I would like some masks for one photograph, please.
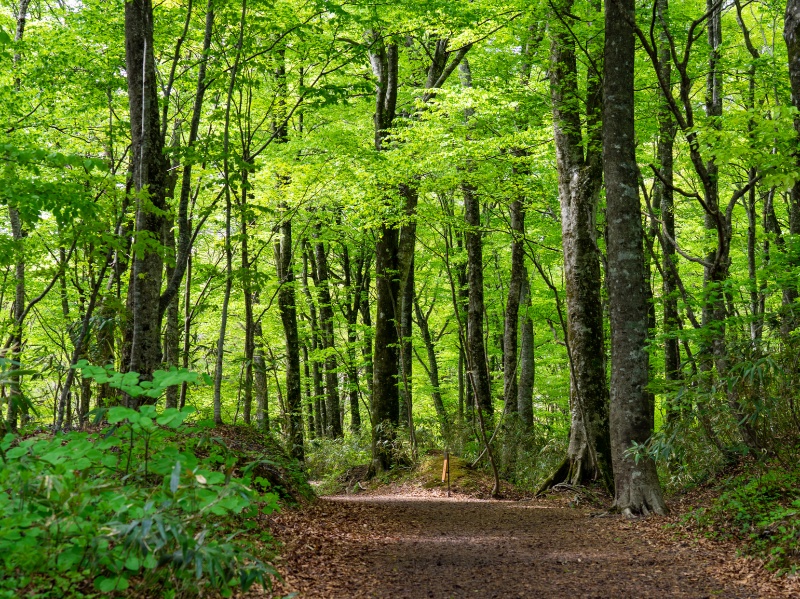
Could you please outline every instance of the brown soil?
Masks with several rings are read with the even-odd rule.
[[[521,501],[482,501],[464,497],[445,498],[435,491],[428,493],[348,496],[324,499],[305,509],[275,515],[270,526],[285,546],[277,566],[285,580],[275,591],[282,594],[296,592],[300,598],[509,598],[564,597],[601,598],[800,597],[796,581],[775,579],[754,561],[735,557],[733,549],[704,540],[678,540],[655,520],[631,521],[616,517],[595,517],[597,512],[584,507],[569,507],[562,498]]]

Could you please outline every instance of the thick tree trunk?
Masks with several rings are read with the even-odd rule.
[[[137,246],[134,252],[131,281],[132,291],[130,308],[132,319],[129,371],[138,372],[144,380],[150,380],[154,371],[162,364],[160,299],[163,270],[163,258],[155,242],[160,241],[164,221],[166,189],[169,164],[164,154],[164,139],[161,133],[159,103],[153,44],[153,10],[151,0],[132,0],[125,3],[125,26],[126,68],[130,109],[132,176],[137,196],[135,234]],[[143,399],[128,397],[128,406],[137,407]]]
[[[784,38],[788,53],[788,65],[792,102],[795,108],[800,109],[800,0],[787,0],[784,22]],[[785,322],[783,328],[785,333],[789,333],[798,326],[797,308],[793,307],[798,295],[797,288],[793,286],[784,291],[784,298]],[[793,235],[800,235],[800,179],[792,187],[790,197],[789,224],[789,232]],[[796,116],[794,124],[800,141],[800,116]],[[800,168],[800,150],[795,155],[796,164]]]
[[[395,429],[399,423],[399,317],[400,299],[399,228],[391,223],[383,222],[377,232],[375,273],[376,283],[376,317],[373,359],[373,386],[371,410],[373,431],[372,440],[372,472],[387,470],[393,465],[392,447],[395,439]],[[375,150],[383,150],[383,141],[392,125],[395,114],[398,85],[398,46],[394,44],[383,45],[378,41],[378,48],[369,56],[376,81],[376,108],[374,120]]]
[[[399,269],[398,260],[398,242],[399,232],[397,228],[381,225],[376,246],[376,319],[373,356],[373,374],[374,380],[372,398],[373,444],[373,468],[377,470],[388,470],[392,464],[391,446],[395,437],[394,429],[399,425],[399,402],[398,375],[399,345],[398,332],[395,322],[396,300],[399,296],[400,287],[397,273]]]
[[[603,313],[601,294],[600,259],[596,237],[596,213],[602,179],[601,144],[601,115],[603,95],[600,85],[600,73],[589,73],[586,92],[587,138],[583,140],[575,42],[571,33],[563,26],[554,32],[551,44],[550,73],[561,213],[562,243],[564,254],[564,276],[566,285],[568,349],[571,366],[571,405],[573,409],[571,435],[568,453],[570,482],[575,485],[599,478],[608,489],[613,489],[608,416],[608,391],[606,382]],[[570,13],[572,6],[571,0],[561,5],[561,13]]]
[[[667,510],[662,495],[655,464],[648,456],[633,456],[627,453],[633,443],[644,444],[653,432],[653,426],[646,390],[648,379],[646,346],[648,317],[643,285],[644,275],[643,237],[638,189],[638,174],[635,155],[634,108],[634,75],[635,53],[634,33],[631,23],[635,17],[633,0],[605,3],[605,48],[603,161],[607,193],[608,250],[608,281],[612,360],[610,394],[610,417],[615,489],[615,507],[627,515],[654,513],[665,514]]]

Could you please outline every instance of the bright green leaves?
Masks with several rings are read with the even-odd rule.
[[[211,383],[210,378],[205,374],[201,374],[184,369],[173,368],[168,371],[158,371],[154,372],[152,381],[141,381],[138,373],[134,372],[120,373],[115,371],[112,366],[98,366],[92,365],[86,360],[81,360],[73,367],[80,370],[83,378],[90,378],[101,384],[108,384],[113,388],[120,390],[132,397],[146,397],[157,400],[168,387],[180,385],[185,382],[190,384]],[[176,416],[171,416],[163,423],[172,422]],[[122,416],[120,421],[128,416]]]
[[[232,469],[237,460],[229,455],[222,460],[215,448],[204,450],[202,459],[192,450],[201,442],[187,431],[177,438],[175,431],[194,410],[161,410],[146,404],[139,411],[117,406],[105,410],[110,428],[101,434],[71,433],[54,437],[31,437],[23,440],[9,433],[0,439],[0,485],[7,491],[0,494],[0,571],[16,573],[0,583],[0,596],[13,596],[33,579],[57,580],[57,586],[89,579],[100,593],[115,593],[131,587],[163,589],[167,593],[198,594],[212,588],[226,597],[257,582],[269,588],[275,570],[249,553],[246,539],[238,538],[236,544],[209,534],[207,526],[224,526],[233,534],[238,523],[229,518],[235,514],[275,510],[278,501],[273,493],[260,494],[249,488],[247,478],[238,478]]]

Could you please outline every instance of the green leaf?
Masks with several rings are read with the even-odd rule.
[[[95,580],[95,585],[101,592],[108,593],[115,591],[121,591],[127,589],[129,585],[128,580],[121,576],[113,578],[99,577]]]
[[[124,566],[127,569],[133,571],[137,571],[141,568],[141,563],[138,557],[134,556],[129,556],[126,560]]]
[[[130,420],[134,418],[138,418],[138,413],[134,410],[126,407],[116,406],[117,407],[110,408],[108,412],[108,423],[113,424],[126,420]]]

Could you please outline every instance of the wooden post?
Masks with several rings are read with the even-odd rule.
[[[444,458],[442,476],[442,482],[447,482],[447,496],[450,497],[450,480],[449,457],[449,452],[445,449]]]

